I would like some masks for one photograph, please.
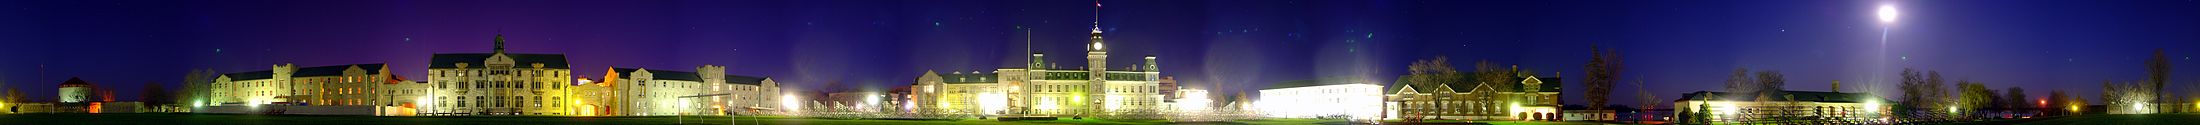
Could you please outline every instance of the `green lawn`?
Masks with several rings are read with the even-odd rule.
[[[459,125],[507,124],[565,125],[570,124],[661,125],[679,124],[683,120],[688,124],[730,124],[728,117],[706,117],[700,116],[682,117],[386,117],[364,116],[305,116],[283,115],[231,115],[209,114],[0,114],[0,125],[55,125],[78,124],[125,124],[140,125],[163,124],[311,124],[316,125],[375,124],[434,125],[444,124]],[[740,117],[740,123],[744,125],[756,124],[771,125],[1089,125],[1197,124],[1230,125],[1290,125],[1345,124],[1343,120],[1279,119],[1250,120],[1221,122],[1176,123],[1158,120],[1121,120],[1065,119],[1053,121],[1026,121],[1004,122],[989,119],[943,120],[853,120],[798,118],[766,116],[762,117]]]
[[[2200,114],[2146,114],[2140,115],[2118,114],[2113,114],[2109,115],[2087,115],[2052,118],[2043,120],[2015,123],[2019,125],[2191,125],[2200,124]]]

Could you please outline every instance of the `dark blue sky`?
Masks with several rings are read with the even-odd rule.
[[[1843,80],[1847,91],[1867,89],[1897,97],[1893,78],[1874,82],[1872,76],[1894,77],[1902,66],[1939,71],[1954,80],[1984,81],[1991,88],[2023,87],[2036,98],[2055,88],[2096,99],[2101,80],[2136,81],[2142,78],[2142,62],[2154,48],[2167,48],[2175,66],[2171,88],[2200,90],[2200,62],[2183,58],[2200,54],[2200,3],[2186,0],[2091,0],[1775,1],[1754,0],[1548,1],[1405,0],[1337,1],[1275,0],[1106,0],[1097,20],[1108,33],[1112,67],[1128,67],[1144,55],[1158,55],[1165,73],[1201,87],[1225,92],[1248,91],[1275,82],[1325,76],[1362,76],[1388,82],[1404,72],[1411,60],[1440,56],[1452,58],[1456,67],[1469,68],[1474,60],[1493,60],[1548,74],[1563,74],[1569,93],[1577,93],[1591,44],[1619,48],[1627,63],[1624,81],[1643,80],[1652,92],[1666,99],[1688,92],[1719,89],[1728,72],[1738,67],[1786,72],[1789,90],[1824,91],[1831,80]],[[1066,67],[1084,66],[1080,47],[1095,16],[1091,1],[906,1],[882,0],[702,1],[81,1],[0,1],[0,79],[38,99],[51,100],[55,84],[70,77],[81,77],[116,90],[119,100],[135,100],[144,83],[152,82],[174,87],[190,69],[209,68],[224,72],[266,70],[270,64],[287,62],[307,66],[389,62],[401,76],[420,79],[429,54],[489,52],[491,36],[505,34],[514,53],[566,53],[581,77],[597,78],[610,66],[687,70],[702,64],[728,65],[730,74],[769,76],[800,90],[861,90],[906,85],[923,71],[970,71],[1019,66],[1027,37],[1036,51],[1050,53],[1050,60]],[[1881,23],[1872,18],[1872,9],[1880,5],[1896,5],[1904,14],[1898,23]],[[1622,84],[1614,96],[1616,102],[1633,105],[1636,86]],[[1577,94],[1565,96],[1570,105],[1585,103]],[[1879,42],[1882,29],[1887,32],[1885,48]],[[1031,26],[1029,38],[1017,26]]]

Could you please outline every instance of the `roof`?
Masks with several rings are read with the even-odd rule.
[[[1769,98],[1773,101],[1798,101],[1819,102],[1835,102],[1848,103],[1861,102],[1865,100],[1878,100],[1882,102],[1894,102],[1892,101],[1869,94],[1861,93],[1820,92],[1814,91],[1781,91],[1780,95],[1793,96],[1793,100],[1784,97],[1778,98]],[[1707,100],[1711,100],[1724,101],[1754,101],[1760,94],[1740,94],[1725,92],[1697,91],[1698,92],[1687,93],[1681,98],[1675,100],[1676,102],[1681,101]]]
[[[1345,84],[1370,83],[1362,78],[1354,76],[1333,76],[1331,77],[1325,77],[1314,79],[1285,81],[1274,84],[1262,89],[1274,89],[1289,88],[1302,87],[1317,86],[1330,85]]]
[[[992,73],[977,73],[955,74],[937,74],[941,76],[942,82],[949,84],[968,83],[997,83],[998,79],[998,74]]]
[[[1463,72],[1454,77],[1461,77],[1463,82],[1436,84],[1431,85],[1445,85],[1458,88],[1450,88],[1456,90],[1470,90],[1475,86],[1480,85],[1479,79],[1473,79],[1473,73]],[[1562,92],[1563,78],[1556,77],[1534,77],[1541,82],[1538,92]],[[1384,93],[1396,93],[1403,88],[1414,84],[1407,80],[1410,75],[1405,76],[1401,76],[1391,84],[1383,89]],[[1412,86],[1412,88],[1419,92],[1431,92],[1439,90],[1441,86]],[[1523,90],[1525,86],[1515,85],[1508,88],[1501,88],[1508,91],[1515,90]],[[1529,79],[1525,77],[1515,78],[1515,81],[1523,81]],[[1511,84],[1521,84],[1516,82]]]
[[[351,64],[313,67],[301,68],[294,72],[293,71],[292,77],[334,76],[343,75],[343,71],[352,66],[358,66],[365,70],[367,74],[381,74],[380,68],[387,65],[380,63],[373,63],[369,64]],[[243,72],[223,74],[223,76],[229,77],[234,81],[256,80],[263,79],[269,79],[273,78],[273,74],[272,70],[261,70],[257,71]]]
[[[260,71],[244,72],[224,74],[222,75],[229,77],[234,81],[256,80],[259,79],[269,79],[273,77],[272,71],[268,70],[262,70]]]
[[[76,77],[73,77],[58,85],[62,87],[80,87],[89,86],[93,85],[88,82]]]
[[[693,81],[702,81],[700,77],[696,73],[690,72],[679,71],[661,70],[649,70],[649,73],[652,73],[652,79],[659,80],[670,80]],[[638,69],[626,68],[613,68],[614,71],[619,72],[620,76],[617,77],[628,79],[632,78],[633,72]]]
[[[480,63],[484,63],[490,57],[495,53],[452,53],[450,54],[434,54],[431,58],[429,68],[434,69],[438,69],[457,68],[456,63],[469,63],[473,65],[466,68],[482,68]],[[513,59],[515,67],[531,67],[530,65],[537,63],[545,64],[543,68],[562,69],[569,69],[566,57],[561,54],[525,54],[505,53],[506,56]]]
[[[372,64],[353,64],[343,65],[325,66],[301,68],[293,73],[293,77],[331,76],[338,76],[343,75],[343,71],[352,66],[357,66],[366,71],[367,74],[379,74],[381,68],[386,65],[379,63],[374,63]]]
[[[702,82],[701,75],[693,72],[662,70],[649,70],[653,75],[653,79],[660,80],[674,80],[695,81]],[[737,75],[725,75],[724,83],[733,84],[761,85],[764,80],[768,78],[764,77],[744,76]],[[636,69],[630,68],[613,68],[614,72],[619,72],[621,78],[631,78],[631,76]]]
[[[1563,85],[1562,78],[1554,77],[1537,77],[1534,79],[1539,79],[1542,83],[1538,85],[1541,86],[1537,92],[1562,92],[1561,90]],[[1508,90],[1525,90],[1524,86],[1512,86],[1514,87]]]
[[[768,77],[757,77],[749,76],[729,75],[725,75],[725,83],[734,84],[762,85],[764,80],[768,79]]]

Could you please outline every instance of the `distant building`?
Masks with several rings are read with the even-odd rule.
[[[1023,68],[1002,68],[991,71],[955,71],[946,73],[927,71],[913,84],[913,101],[916,111],[923,114],[949,114],[1035,116],[1100,116],[1149,117],[1160,112],[1164,100],[1159,72],[1154,56],[1144,56],[1144,64],[1137,64],[1126,69],[1110,69],[1107,64],[1110,49],[1104,43],[1101,30],[1096,26],[1092,29],[1085,56],[1087,66],[1080,69],[1063,69],[1055,68],[1043,58],[1045,54],[1033,53]]]
[[[1293,118],[1338,118],[1371,119],[1377,118],[1381,112],[1384,96],[1382,92],[1383,86],[1368,83],[1363,80],[1304,80],[1283,82],[1259,91],[1260,98],[1253,104],[1264,117]]]
[[[1489,120],[1557,120],[1561,84],[1560,79],[1556,77],[1516,76],[1518,83],[1483,83],[1477,82],[1435,83],[1415,86],[1402,80],[1386,89],[1384,109],[1386,118],[1442,119]],[[1499,88],[1492,84],[1517,84],[1507,88]],[[1457,76],[1469,78],[1469,76]]]
[[[668,115],[725,115],[731,113],[751,114],[774,108],[781,97],[778,83],[766,77],[726,75],[724,66],[705,65],[695,69],[695,72],[640,68],[612,68],[601,83],[582,85],[576,92],[577,106],[590,110],[588,115],[643,116]]]
[[[98,101],[92,98],[97,88],[96,85],[89,83],[91,82],[84,81],[79,78],[73,77],[58,85],[58,96],[60,103],[85,103],[94,101]]]
[[[410,102],[413,98],[403,98],[384,96],[394,92],[389,90],[401,90],[385,86],[409,83],[396,76],[388,73],[389,69],[383,64],[354,64],[299,68],[291,64],[273,65],[270,70],[230,73],[217,76],[208,89],[211,93],[211,102],[232,105],[250,105],[282,103],[300,105],[368,105],[391,106],[399,105],[398,101]]]
[[[1698,91],[1684,94],[1680,99],[1673,100],[1673,108],[1677,116],[1687,117],[1684,113],[1703,112],[1709,113],[1709,122],[1754,121],[1770,121],[1762,118],[1785,117],[1810,117],[1840,119],[1851,121],[1871,121],[1887,118],[1893,101],[1869,94],[1858,93],[1825,92],[1803,91],[1784,91],[1773,93],[1765,93],[1755,92],[1741,93]]]

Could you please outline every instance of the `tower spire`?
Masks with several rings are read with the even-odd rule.
[[[504,45],[505,43],[505,39],[503,35],[499,34],[495,36],[494,43],[494,53],[504,53],[505,51]]]

